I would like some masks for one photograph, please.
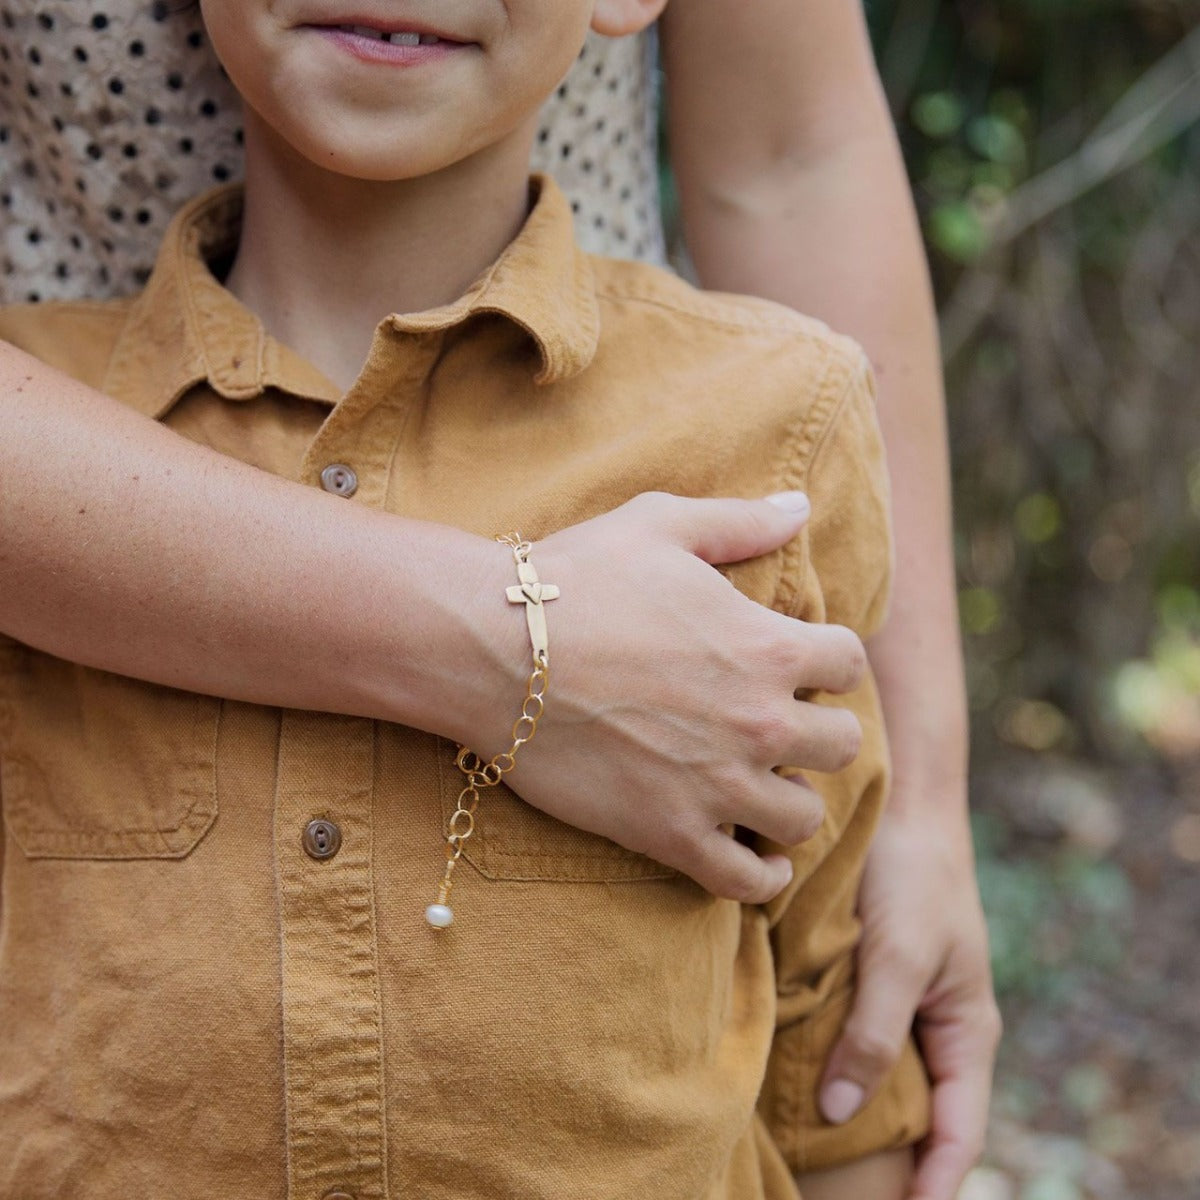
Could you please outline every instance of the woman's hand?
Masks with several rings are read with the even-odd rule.
[[[940,804],[894,804],[884,815],[872,845],[858,902],[864,931],[858,954],[858,985],[854,1006],[825,1073],[820,1102],[828,1120],[845,1121],[871,1096],[895,1061],[914,1027],[933,1086],[933,1125],[920,1154],[911,1192],[912,1200],[952,1200],[983,1147],[992,1073],[1001,1024],[992,989],[986,930],[973,870],[973,858],[965,822],[951,814],[967,811],[961,798],[951,798]]]
[[[843,627],[806,624],[774,612],[742,596],[711,564],[735,562],[767,553],[795,536],[808,516],[808,500],[792,492],[776,501],[701,500],[645,493],[614,511],[538,541],[531,556],[541,579],[559,586],[562,594],[549,608],[551,679],[544,719],[508,779],[524,800],[563,821],[599,834],[685,873],[714,894],[748,903],[764,903],[788,885],[792,867],[782,855],[760,857],[720,828],[740,824],[787,846],[813,835],[824,819],[823,801],[804,782],[781,778],[771,769],[782,762],[832,772],[854,760],[862,735],[856,717],[848,711],[796,701],[796,688],[842,693],[857,687],[865,667],[865,652],[857,636]],[[477,750],[486,756],[506,748],[492,699],[493,734]],[[527,662],[527,654],[505,644],[514,662]]]

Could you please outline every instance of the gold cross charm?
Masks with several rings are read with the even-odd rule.
[[[518,556],[516,562],[520,583],[506,588],[506,594],[510,603],[516,604],[525,603],[528,629],[532,645],[535,665],[548,666],[548,635],[543,602],[559,598],[560,592],[558,586],[540,582],[533,566],[524,557]]]

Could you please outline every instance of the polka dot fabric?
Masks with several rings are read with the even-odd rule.
[[[580,242],[593,253],[665,264],[667,260],[659,203],[657,159],[657,125],[656,50],[652,33],[639,38],[609,39],[591,35],[570,74],[543,110],[533,156],[533,168],[553,174],[571,200]]]
[[[241,176],[241,139],[238,99],[208,46],[197,7],[174,0],[132,3],[128,0],[0,0],[0,302],[107,297],[135,292],[146,279],[166,223],[182,203],[215,183]],[[535,169],[552,171],[571,198],[581,241],[595,253],[665,262],[657,192],[653,37],[618,39],[590,37],[574,69],[546,106],[535,146]]]

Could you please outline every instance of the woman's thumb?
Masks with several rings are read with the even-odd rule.
[[[713,502],[720,506],[719,512],[704,515],[693,546],[693,553],[713,565],[738,562],[768,553],[782,546],[798,533],[811,515],[811,503],[802,491],[779,492],[762,500],[729,500]]]
[[[807,496],[802,492],[788,491],[759,500],[731,499],[696,499],[661,497],[667,502],[656,515],[666,523],[668,535],[674,537],[689,551],[712,565],[733,563],[763,555],[780,547],[797,534],[809,517],[811,509]]]

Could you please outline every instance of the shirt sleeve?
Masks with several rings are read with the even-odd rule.
[[[802,698],[854,711],[863,727],[863,745],[856,762],[836,775],[806,774],[827,805],[824,825],[812,840],[788,851],[795,868],[793,883],[767,909],[776,974],[776,1030],[759,1104],[759,1115],[792,1172],[821,1169],[919,1139],[928,1127],[928,1083],[914,1044],[910,1044],[875,1098],[844,1126],[829,1126],[818,1113],[817,1096],[824,1067],[848,1014],[854,992],[854,953],[860,932],[855,906],[867,850],[887,794],[889,766],[886,737],[874,681],[870,677],[847,697],[816,693]],[[875,411],[873,378],[864,354],[852,354],[842,390],[816,440],[805,485],[814,511],[795,572],[792,614],[804,620],[843,624],[865,638],[877,631],[885,619],[893,557],[887,468]]]

